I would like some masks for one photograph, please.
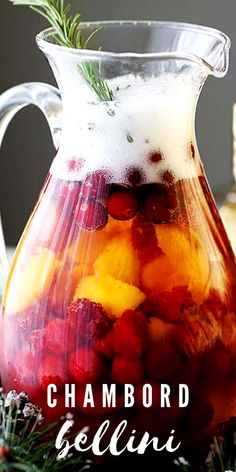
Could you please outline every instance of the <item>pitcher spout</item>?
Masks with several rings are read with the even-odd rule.
[[[220,31],[209,28],[209,37],[204,39],[206,40],[198,45],[202,48],[201,58],[203,62],[208,68],[209,74],[219,78],[225,76],[228,70],[229,66],[229,52],[231,44],[229,37]]]

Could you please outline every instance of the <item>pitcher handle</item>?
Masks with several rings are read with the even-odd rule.
[[[62,104],[59,90],[53,86],[43,83],[33,82],[35,83],[27,83],[13,87],[0,95],[0,148],[2,143],[5,132],[10,122],[16,113],[27,105],[35,105],[42,111],[48,122],[51,132],[54,144],[56,149],[58,149],[61,129],[61,116]],[[9,268],[9,263],[6,251],[2,226],[0,216],[0,300],[3,292],[3,288]]]

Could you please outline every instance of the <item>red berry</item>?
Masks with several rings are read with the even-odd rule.
[[[30,351],[35,354],[41,354],[44,352],[45,342],[45,329],[32,330],[29,337]]]
[[[107,206],[108,212],[112,217],[118,220],[128,220],[134,217],[137,213],[138,203],[136,195],[128,190],[124,191],[117,191],[111,194],[109,197]]]
[[[81,183],[76,181],[59,181],[57,192],[56,196],[55,194],[57,204],[60,209],[65,212],[70,211],[74,208],[77,203],[80,196],[80,191]]]
[[[143,364],[141,360],[136,358],[129,358],[121,356],[116,356],[113,361],[112,366],[112,378],[115,382],[123,384],[127,383],[136,384],[141,383],[143,379],[144,375],[144,369]]]
[[[172,177],[171,173],[167,171],[163,174],[163,179],[166,179],[166,184],[155,184],[143,185],[139,190],[140,194],[141,206],[143,214],[146,219],[156,224],[167,223],[175,217],[177,213],[178,207],[176,186],[172,184]]]
[[[78,299],[70,303],[68,309],[69,319],[69,323],[72,324],[76,332],[84,339],[92,340],[90,339],[94,337],[100,338],[106,335],[113,325],[113,321],[106,314],[101,304],[93,302],[87,299]]]
[[[144,303],[144,308],[146,313],[150,316],[155,316],[162,319],[166,322],[174,322],[178,320],[181,316],[181,308],[188,296],[188,288],[184,286],[175,287],[170,291],[163,292],[156,294],[151,295]]]
[[[84,199],[97,199],[97,200],[105,198],[107,194],[108,189],[107,182],[105,177],[105,173],[98,171],[88,175],[85,180],[82,184],[80,194]]]
[[[145,350],[148,344],[149,335],[148,324],[146,319],[144,315],[141,311],[126,310],[121,317],[121,318],[116,321],[113,330],[113,342],[114,352],[118,354],[129,357],[129,356],[140,357]]]
[[[38,380],[40,387],[44,389],[51,383],[56,384],[58,388],[63,387],[68,381],[68,375],[65,367],[63,358],[50,355],[45,357],[41,363],[38,370]]]
[[[87,347],[82,347],[79,349],[70,356],[69,363],[69,368],[70,372],[73,377],[77,382],[82,384],[87,383],[97,382],[102,380],[104,373],[104,365],[103,361],[99,355],[91,349]]]
[[[105,337],[96,339],[95,344],[95,351],[99,354],[106,358],[109,358],[113,356],[114,352],[113,343],[114,345],[113,334],[113,330],[109,332]]]
[[[137,186],[138,185],[142,182],[143,178],[140,170],[136,168],[132,168],[127,174],[127,179],[129,183],[133,186]]]
[[[148,220],[149,220],[156,224],[167,222],[170,220],[170,213],[168,208],[166,204],[166,200],[164,195],[152,195],[148,196],[144,204],[144,214]]]
[[[149,376],[153,379],[159,381],[163,381],[172,379],[176,373],[177,370],[180,366],[180,359],[178,353],[174,349],[172,345],[168,343],[161,342],[159,343],[155,343],[150,346],[146,354],[145,358],[145,362],[146,370]]]
[[[148,158],[151,163],[157,163],[161,161],[163,157],[161,152],[160,151],[156,151],[156,152],[151,153]]]
[[[138,251],[138,255],[140,260],[143,265],[149,262],[153,259],[161,255],[162,253],[161,249],[158,246],[155,229],[151,222],[146,221],[142,215],[138,215],[132,222],[131,231],[131,237],[133,248]]]
[[[72,330],[67,320],[57,319],[52,319],[47,325],[45,329],[45,344],[48,350],[58,354],[67,352],[73,349],[75,341],[75,336],[74,329],[72,335]]]
[[[88,200],[86,201],[80,201],[75,211],[74,215],[77,226],[83,230],[92,231],[101,230],[106,226],[108,218],[107,210],[103,204],[96,200]]]

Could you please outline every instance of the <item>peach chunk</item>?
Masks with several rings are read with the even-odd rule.
[[[16,313],[24,310],[39,299],[43,294],[48,292],[54,275],[56,264],[54,252],[51,251],[43,247],[38,253],[33,255],[27,260],[27,264],[21,270],[20,265],[16,265],[14,268],[13,274],[8,284],[6,297],[7,301],[6,306],[7,311],[11,313]]]
[[[82,280],[75,291],[74,300],[81,298],[87,298],[97,303],[101,303],[106,312],[111,316],[120,317],[123,312],[128,309],[136,309],[145,299],[145,295],[136,287],[116,279],[110,275],[106,274],[99,277],[93,276],[89,276]]]
[[[139,262],[137,257],[132,247],[131,241],[128,233],[126,232],[113,238],[108,244],[105,248],[101,255],[96,259],[94,266],[95,272],[97,275],[110,274],[115,278],[127,283],[130,284],[138,285],[139,277]]]
[[[145,265],[142,272],[142,283],[145,289],[151,292],[157,292],[170,291],[176,286],[187,286],[191,293],[193,298],[196,303],[201,303],[206,296],[209,289],[209,279],[210,275],[209,260],[207,253],[200,239],[195,232],[188,230],[185,232],[174,225],[166,224],[155,226],[158,245],[164,253]]]

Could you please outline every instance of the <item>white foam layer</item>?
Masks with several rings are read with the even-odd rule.
[[[113,182],[125,182],[128,170],[133,168],[142,170],[144,181],[149,182],[161,181],[164,172],[168,170],[178,179],[195,177],[200,174],[200,170],[197,159],[192,158],[190,150],[191,142],[194,142],[194,121],[196,102],[196,85],[185,79],[171,75],[165,75],[147,80],[129,75],[109,81],[109,85],[114,92],[115,100],[111,102],[96,102],[86,101],[86,95],[81,100],[81,89],[71,93],[67,92],[63,98],[63,129],[60,148],[51,168],[51,173],[59,178],[73,180],[81,180],[89,173],[103,169],[110,171]],[[161,161],[157,163],[150,163],[150,155],[155,152],[160,152],[163,156]],[[74,166],[73,171],[67,163],[71,160],[78,160],[78,167]]]

